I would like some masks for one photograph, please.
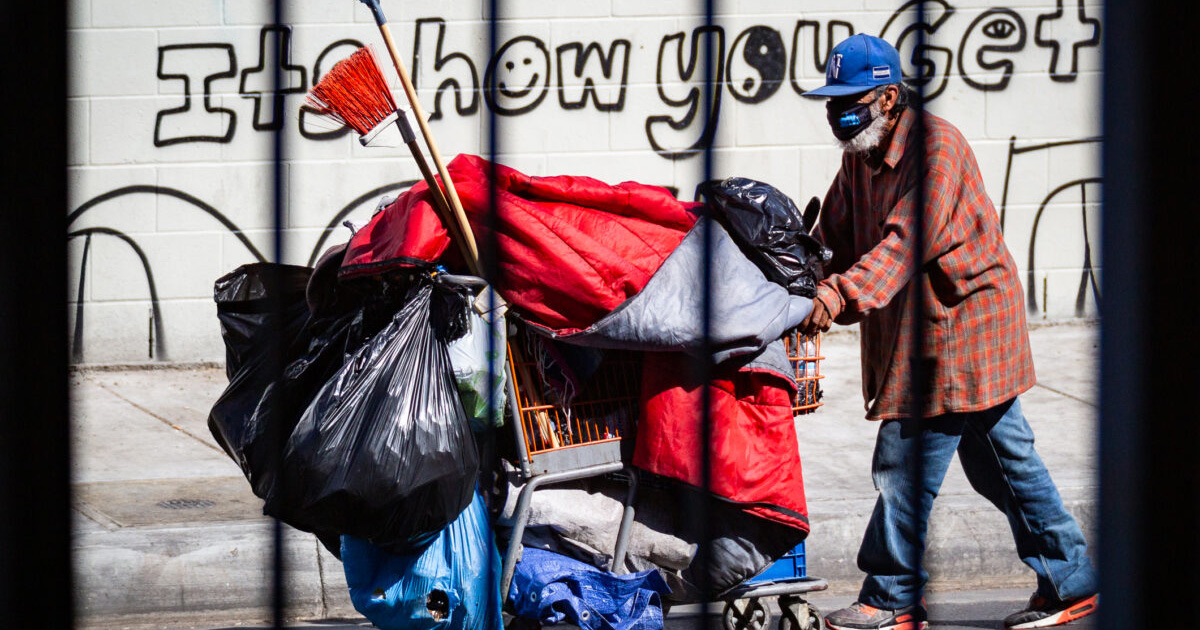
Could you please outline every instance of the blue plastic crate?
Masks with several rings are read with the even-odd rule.
[[[805,543],[802,542],[769,567],[761,574],[747,581],[746,584],[757,584],[767,582],[781,582],[799,579],[807,577]]]

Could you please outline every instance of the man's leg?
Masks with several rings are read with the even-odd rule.
[[[1011,630],[1060,626],[1093,613],[1098,605],[1097,576],[1086,554],[1086,543],[1078,525],[1065,509],[1055,486],[1034,448],[1034,436],[1021,411],[1019,400],[1015,399],[993,409],[970,415],[959,449],[960,459],[969,480],[976,489],[1007,515],[1020,558],[1037,573],[1038,586],[1027,607],[1008,616],[1003,626]]]
[[[861,589],[858,601],[876,608],[894,610],[918,603],[920,592],[929,575],[918,567],[924,551],[928,517],[962,433],[964,420],[962,414],[949,414],[924,421],[904,420],[885,421],[881,424],[874,454],[872,475],[879,495],[858,555],[858,567],[868,574]]]
[[[1062,601],[1094,594],[1098,587],[1097,576],[1086,554],[1086,541],[1077,523],[1064,507],[1056,487],[1034,447],[1034,435],[1021,410],[1019,399],[984,412],[970,414],[958,451],[966,476],[974,488],[1007,515],[1020,558],[1037,573],[1039,596]]]

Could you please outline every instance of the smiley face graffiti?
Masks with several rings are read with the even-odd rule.
[[[488,104],[497,114],[511,116],[519,115],[535,109],[547,96],[551,76],[550,55],[546,45],[540,40],[531,36],[521,36],[508,41],[499,48],[489,63],[485,77],[485,97]]]

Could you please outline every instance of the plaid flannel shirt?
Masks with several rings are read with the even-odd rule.
[[[1005,245],[996,210],[986,194],[975,158],[963,135],[947,121],[926,114],[926,195],[924,271],[919,283],[924,292],[924,348],[930,388],[926,400],[926,416],[982,410],[999,404],[1031,388],[1036,381],[1028,337],[1023,298],[1015,261]],[[909,417],[912,346],[913,227],[917,173],[915,153],[908,142],[916,114],[908,109],[899,118],[881,163],[875,169],[860,157],[845,153],[839,172],[824,201],[817,232],[834,254],[826,279],[819,284],[817,296],[840,324],[860,323],[863,390],[869,420]]]

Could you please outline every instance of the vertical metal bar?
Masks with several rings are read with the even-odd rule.
[[[1103,596],[1098,621],[1101,629],[1181,627],[1178,612],[1162,602],[1193,601],[1200,586],[1200,468],[1195,461],[1200,425],[1195,420],[1196,390],[1200,380],[1200,338],[1194,330],[1200,318],[1200,268],[1194,263],[1200,220],[1195,210],[1196,145],[1200,130],[1163,114],[1172,102],[1190,102],[1196,88],[1176,82],[1176,68],[1193,68],[1200,59],[1190,21],[1178,18],[1192,5],[1176,0],[1148,4],[1129,0],[1105,1],[1103,121],[1104,126],[1102,247],[1103,275],[1100,380],[1100,585]]]
[[[272,211],[272,260],[279,265],[286,261],[285,242],[283,237],[285,189],[286,183],[284,172],[286,123],[283,67],[288,62],[289,50],[285,49],[285,43],[292,40],[281,35],[275,53],[272,71],[272,83],[274,92],[272,96],[273,119],[277,124],[271,135],[273,188]],[[282,629],[285,625],[286,607],[286,591],[285,532],[283,522],[276,518],[272,522],[272,561],[271,606],[273,627]],[[271,338],[269,363],[276,391],[280,391],[283,369],[283,342],[279,335],[282,331],[283,309],[280,274],[271,273],[267,279],[271,297],[271,316],[276,323],[270,327],[276,334]],[[279,470],[282,464],[282,453],[287,437],[281,418],[276,417],[280,412],[278,403],[269,405],[274,436],[272,452],[278,457],[274,469]],[[273,0],[273,24],[289,29],[286,22],[284,0]],[[288,482],[287,476],[279,474],[277,483],[285,487]],[[281,490],[285,497],[289,493]]]
[[[67,222],[67,21],[66,2],[0,2],[0,75],[12,80],[13,94],[2,101],[4,147],[0,193],[5,202],[4,226],[0,233],[0,625],[17,627],[27,619],[34,626],[64,630],[72,627],[75,597],[71,563],[70,431],[67,370]]]
[[[489,308],[495,308],[495,302],[504,283],[499,266],[499,246],[497,232],[499,228],[497,177],[496,165],[500,149],[499,119],[487,98],[481,98],[487,118],[487,153],[489,164],[488,211],[485,219],[487,232],[479,244],[480,268],[491,289]],[[496,566],[496,555],[488,553],[489,575],[498,576],[500,580],[498,594],[501,606],[506,601],[511,581],[511,571],[515,561],[515,554],[506,553],[503,566]],[[488,14],[488,60],[492,59],[499,47],[500,0],[487,0]],[[537,435],[529,426],[530,432],[516,431],[517,447],[522,475],[531,493],[533,488],[532,469],[525,441],[525,435]],[[511,365],[514,355],[505,348],[504,356],[510,361],[510,397],[516,390],[517,365]],[[519,548],[524,531],[514,528],[509,545],[510,550]],[[514,422],[520,424],[522,420],[518,403],[513,401]],[[498,350],[494,336],[489,335],[489,357]],[[493,533],[496,525],[494,515],[500,510],[489,510]],[[484,83],[481,89],[490,90],[492,85]],[[494,403],[489,398],[489,412]]]
[[[692,521],[699,525],[698,542],[703,551],[694,564],[693,573],[696,577],[696,585],[706,602],[704,613],[696,618],[700,627],[705,627],[715,593],[709,577],[708,565],[712,557],[712,499],[711,494],[712,397],[711,384],[715,373],[712,338],[712,222],[703,216],[698,223],[701,230],[704,253],[700,270],[702,291],[701,327],[702,333],[701,356],[699,363],[701,388],[701,451],[702,491],[696,494],[696,501],[692,507],[698,517]],[[716,0],[702,0],[704,14],[703,71],[703,93],[702,124],[707,125],[714,111],[713,100],[721,77],[715,76],[721,66],[715,56],[723,53],[714,43],[722,41],[711,33],[715,24]],[[714,132],[703,145],[702,183],[713,179],[713,145],[716,136]]]
[[[924,480],[925,457],[924,444],[925,437],[928,383],[929,376],[925,357],[924,320],[925,303],[924,274],[926,208],[927,194],[926,131],[924,98],[926,81],[917,81],[912,106],[915,112],[914,125],[908,142],[916,142],[913,150],[916,163],[915,209],[914,220],[913,275],[909,286],[912,293],[911,325],[912,343],[910,391],[910,421],[919,425],[912,446],[917,455],[910,471],[909,489],[919,506],[925,501]],[[925,2],[917,2],[915,16],[917,38],[916,51],[926,51]],[[928,534],[927,522],[920,525],[922,532],[921,544],[914,546],[910,564],[917,576],[922,575],[925,538]],[[914,602],[901,602],[902,606],[921,602],[924,596],[924,584],[917,580],[920,585]]]

